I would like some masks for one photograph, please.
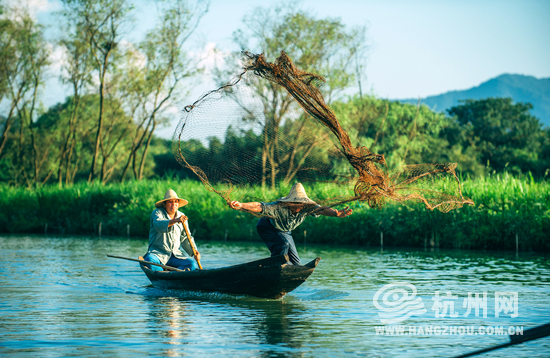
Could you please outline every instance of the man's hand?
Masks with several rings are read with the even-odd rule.
[[[235,210],[241,210],[243,206],[241,205],[243,204],[238,201],[231,201],[229,204],[230,207]]]
[[[196,250],[196,255],[193,257],[198,261],[202,260],[201,259],[201,256],[199,252],[197,251]]]
[[[353,212],[353,210],[349,208],[349,206],[341,210],[337,210],[336,212],[336,216],[340,218],[343,218],[348,216],[352,214]]]
[[[238,201],[232,201],[228,203],[230,207],[235,210],[244,210],[246,211],[259,213],[262,212],[262,204],[258,202],[252,202],[242,203]]]
[[[181,216],[174,218],[169,221],[168,227],[170,227],[174,225],[174,224],[181,223],[184,225],[185,225],[185,221],[187,221],[188,217],[184,215],[181,215]]]

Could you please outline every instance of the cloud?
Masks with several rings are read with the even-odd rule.
[[[55,46],[49,43],[48,45],[50,52],[49,59],[51,63],[50,69],[54,75],[58,76],[62,73],[64,64],[66,60],[66,54],[64,48],[60,46]]]
[[[226,58],[230,55],[230,52],[222,50],[216,47],[216,43],[210,42],[204,47],[203,51],[190,53],[192,57],[196,58],[205,69],[204,76],[211,76],[213,72],[216,68],[220,68],[224,66],[226,62]]]
[[[141,69],[145,68],[147,63],[147,59],[146,55],[137,48],[135,44],[124,39],[119,42],[118,47],[124,52],[129,52],[132,56],[133,65]]]
[[[27,11],[32,18],[36,19],[39,13],[47,12],[51,12],[59,9],[61,5],[58,1],[52,0],[5,0],[4,3],[7,8],[12,9],[18,11]],[[15,16],[14,20],[18,18]]]

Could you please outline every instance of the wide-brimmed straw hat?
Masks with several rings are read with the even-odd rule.
[[[282,202],[294,203],[309,204],[317,204],[313,200],[309,199],[302,184],[300,183],[296,183],[291,189],[288,195],[277,200],[277,201]]]
[[[155,207],[159,208],[163,207],[163,202],[170,200],[176,199],[179,200],[179,207],[182,207],[189,203],[188,202],[188,201],[184,199],[178,197],[177,193],[174,190],[170,189],[164,194],[164,199],[157,202],[156,201]]]

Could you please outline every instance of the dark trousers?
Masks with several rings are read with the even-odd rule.
[[[300,261],[293,238],[290,231],[286,232],[282,231],[276,229],[267,218],[262,218],[258,221],[257,228],[258,234],[267,246],[271,253],[271,256],[284,255],[288,255],[290,263],[294,265],[300,265]]]

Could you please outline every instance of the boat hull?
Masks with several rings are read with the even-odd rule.
[[[236,294],[245,294],[257,297],[275,299],[279,299],[299,286],[312,274],[320,259],[316,259],[303,266],[296,266],[287,263],[289,258],[285,255],[281,255],[238,265],[221,268],[190,271],[154,271],[140,263],[141,268],[155,287],[165,289],[197,290],[209,292],[218,292]]]

